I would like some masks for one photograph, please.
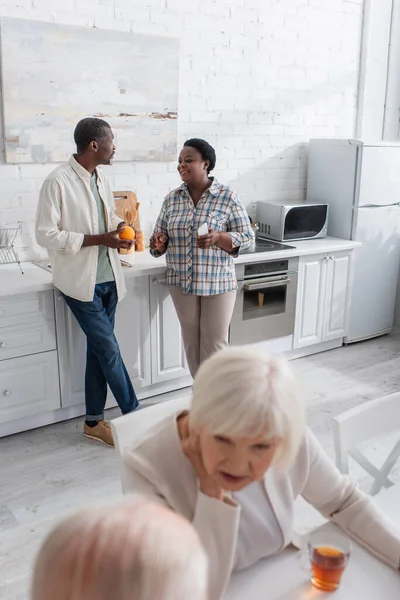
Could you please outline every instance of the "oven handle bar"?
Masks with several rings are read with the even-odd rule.
[[[251,291],[271,288],[275,287],[286,286],[292,281],[289,278],[271,281],[269,277],[269,279],[259,280],[253,280],[253,282],[247,282],[243,284],[243,288],[248,291]]]

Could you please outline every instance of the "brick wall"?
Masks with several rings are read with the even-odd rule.
[[[307,157],[307,142],[310,137],[342,137],[354,135],[363,0],[0,0],[0,15],[83,26],[181,37],[181,60],[179,106],[179,145],[190,136],[203,137],[215,146],[217,153],[216,177],[233,186],[251,212],[256,201],[268,199],[274,201],[288,199],[303,200],[305,192]],[[31,259],[43,254],[33,240],[34,220],[38,194],[43,179],[56,165],[6,165],[1,147],[0,163],[0,226],[22,221],[23,227],[19,242],[21,259]],[[115,189],[132,189],[138,194],[142,208],[141,218],[147,235],[157,215],[164,195],[180,182],[173,163],[116,163],[107,170]]]

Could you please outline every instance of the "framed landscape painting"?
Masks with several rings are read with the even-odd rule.
[[[179,73],[179,41],[175,38],[121,32],[4,18],[1,22],[2,84],[4,129],[6,161],[10,163],[56,163],[66,160],[74,150],[73,131],[76,124],[83,117],[93,116],[105,119],[113,128],[117,149],[115,161],[171,161],[176,159]]]

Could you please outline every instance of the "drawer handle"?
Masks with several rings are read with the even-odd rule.
[[[4,392],[4,396],[11,396],[12,392],[9,390],[5,390]]]
[[[7,347],[7,343],[5,342],[0,342],[0,348],[2,349],[6,349]]]

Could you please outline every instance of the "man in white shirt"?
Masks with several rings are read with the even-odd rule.
[[[52,267],[53,283],[62,293],[64,298],[87,337],[87,358],[85,380],[86,417],[84,427],[84,436],[101,441],[110,446],[114,446],[110,425],[103,419],[108,384],[123,414],[133,411],[139,405],[129,375],[123,362],[114,332],[114,322],[117,303],[124,297],[126,290],[117,248],[130,248],[133,242],[119,239],[119,230],[127,224],[115,215],[112,191],[98,165],[110,165],[115,154],[114,137],[109,123],[97,118],[84,118],[77,125],[73,135],[78,150],[67,162],[57,167],[46,179],[41,189],[36,219],[36,238],[38,243],[47,249]]]

